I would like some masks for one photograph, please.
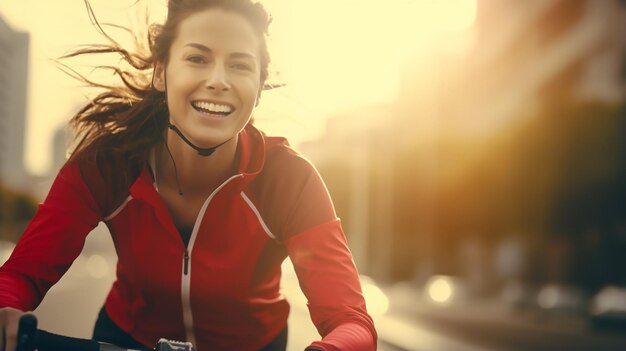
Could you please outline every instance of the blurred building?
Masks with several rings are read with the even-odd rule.
[[[0,179],[9,186],[24,189],[28,187],[29,179],[24,162],[26,119],[29,52],[29,34],[14,30],[0,17]]]
[[[497,258],[489,258],[489,253],[497,252],[497,235],[505,236],[528,228],[510,228],[496,217],[491,224],[479,222],[490,216],[485,208],[496,208],[510,199],[492,190],[498,186],[485,181],[476,189],[464,189],[452,199],[442,199],[442,189],[464,182],[466,168],[486,149],[498,150],[502,136],[523,124],[528,117],[570,101],[601,101],[614,103],[625,100],[624,73],[626,46],[626,20],[623,2],[618,0],[595,1],[591,0],[479,0],[470,50],[451,50],[447,46],[455,41],[446,36],[403,66],[401,89],[397,101],[384,106],[371,106],[336,117],[329,122],[326,135],[320,140],[304,144],[301,149],[319,166],[332,194],[360,269],[380,280],[394,281],[414,278],[421,281],[433,273],[466,274],[479,278],[478,270],[497,277]],[[491,166],[505,178],[518,171],[503,164],[495,164]],[[488,207],[473,205],[477,197],[492,204]],[[480,278],[476,284],[490,285],[489,281]],[[481,254],[467,255],[468,247]],[[450,224],[449,217],[464,220]],[[479,263],[469,257],[482,256]],[[448,207],[441,207],[441,201],[448,201]],[[484,232],[476,232],[476,228],[489,228]],[[523,169],[523,173],[542,170]],[[560,262],[552,266],[568,266]]]
[[[622,2],[618,0],[597,1],[587,0],[533,0],[527,1],[503,0],[480,0],[475,27],[475,46],[463,63],[464,67],[460,77],[451,77],[447,93],[459,98],[447,111],[447,119],[457,127],[446,126],[446,130],[455,129],[480,136],[510,124],[512,119],[520,115],[519,111],[531,111],[544,108],[563,99],[597,99],[613,101],[624,99],[624,55],[626,51],[626,19]]]
[[[52,148],[52,169],[50,173],[51,178],[53,178],[67,160],[68,158],[68,148],[71,138],[71,132],[68,125],[63,124],[56,130],[53,137]]]

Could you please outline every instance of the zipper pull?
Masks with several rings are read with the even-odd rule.
[[[184,257],[183,259],[184,275],[186,275],[188,274],[189,266],[189,260],[190,258],[189,253],[187,249],[185,249]]]

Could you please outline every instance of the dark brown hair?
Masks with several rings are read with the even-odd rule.
[[[121,81],[121,85],[115,86],[96,83],[63,64],[62,65],[69,74],[93,87],[101,88],[105,91],[100,93],[74,115],[70,122],[75,133],[76,145],[69,160],[86,157],[94,157],[104,152],[112,151],[125,157],[132,165],[145,160],[149,150],[163,139],[168,120],[168,112],[164,93],[157,90],[152,86],[152,73],[157,62],[168,63],[169,50],[177,34],[180,23],[192,13],[212,8],[218,8],[238,13],[248,20],[260,39],[260,78],[262,88],[268,76],[269,56],[266,40],[271,19],[261,4],[250,0],[168,0],[168,17],[163,25],[153,24],[148,28],[147,45],[142,45],[138,37],[134,36],[136,47],[134,52],[127,50],[105,32],[96,18],[88,0],[85,1],[88,13],[96,29],[108,40],[109,44],[83,47],[64,55],[61,59],[89,54],[118,53],[128,68],[103,66],[97,68],[112,70]]]

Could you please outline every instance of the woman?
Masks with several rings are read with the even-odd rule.
[[[51,286],[58,281],[82,249],[86,235],[102,220],[111,232],[118,256],[117,276],[96,323],[93,338],[131,348],[153,346],[160,337],[191,341],[198,350],[286,350],[288,304],[279,292],[280,264],[289,255],[307,299],[312,319],[323,339],[312,343],[307,350],[375,350],[376,332],[364,303],[355,266],[325,186],[312,165],[294,151],[283,138],[266,137],[249,122],[266,80],[269,60],[265,37],[270,19],[261,5],[247,0],[169,0],[166,24],[151,28],[149,55],[132,54],[116,45],[80,50],[69,56],[100,52],[118,52],[139,72],[151,72],[151,81],[142,81],[140,74],[116,70],[124,85],[104,91],[72,119],[81,141],[58,175],[48,195],[6,264],[0,270],[0,337],[5,350],[14,351],[17,319],[26,311],[35,309]]]

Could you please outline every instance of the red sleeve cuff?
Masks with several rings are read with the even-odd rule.
[[[376,344],[373,342],[374,338],[370,333],[369,329],[357,323],[347,323],[339,326],[332,331],[321,341],[314,342],[305,350],[338,351],[376,351]]]

